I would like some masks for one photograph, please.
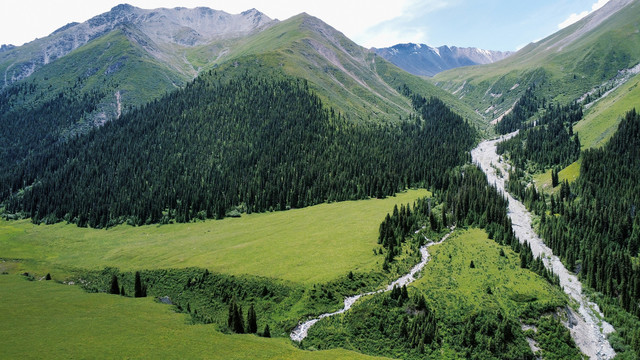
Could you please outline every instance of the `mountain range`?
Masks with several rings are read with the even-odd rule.
[[[454,46],[447,46],[433,47],[423,44],[418,44],[408,43],[395,45],[387,48],[372,49],[379,55],[406,71],[418,76],[433,76],[440,72],[458,67],[475,65],[488,64],[501,60],[513,54],[513,52],[509,52],[486,50],[475,48],[462,48]]]
[[[247,310],[247,332],[256,333],[256,319],[282,343],[297,323],[330,313],[296,349],[322,350],[340,347],[367,354],[405,358],[583,358],[570,331],[574,319],[562,322],[571,307],[545,257],[534,258],[532,245],[516,238],[507,200],[472,162],[471,151],[481,140],[500,161],[512,165],[504,188],[535,215],[535,229],[579,283],[594,290],[593,297],[616,330],[598,340],[626,359],[640,354],[640,267],[637,262],[640,243],[638,151],[640,118],[634,108],[640,105],[640,0],[613,0],[576,23],[514,53],[405,43],[383,49],[366,49],[320,19],[304,13],[277,21],[254,9],[234,15],[206,8],[144,9],[122,4],[85,22],[68,24],[46,37],[20,46],[0,46],[0,245],[0,269],[17,273],[57,271],[76,274],[87,290],[101,293],[109,281],[112,294],[125,295],[139,266],[162,259],[162,268],[136,275],[154,297],[164,296],[203,330],[220,336],[221,349],[237,338],[269,349],[275,342],[250,335],[225,336],[221,333],[245,333],[242,307]],[[383,199],[414,188],[429,189],[429,196],[396,206],[360,239],[333,235],[332,226],[361,226],[354,219],[373,216],[356,210],[333,218],[326,227],[335,241],[317,240],[306,225],[317,220],[307,212],[311,206],[328,213],[345,206],[347,200],[373,207]],[[419,259],[429,263],[413,286],[389,287],[389,293],[374,292],[411,269]],[[355,259],[341,258],[341,268],[317,280],[306,275],[334,266],[334,257],[358,243]],[[335,313],[347,295],[366,293],[352,310]],[[495,146],[484,140],[508,134],[509,139]],[[247,349],[232,348],[228,354],[249,358]],[[88,253],[105,252],[79,261],[76,248]],[[232,223],[245,229],[215,233]],[[213,260],[222,275],[203,269]],[[270,212],[285,215],[272,224],[267,221]],[[425,240],[442,238],[426,252]],[[298,229],[283,231],[282,221]],[[507,175],[493,165],[495,176]],[[293,267],[300,276],[286,276]],[[176,228],[185,235],[176,241]],[[278,241],[262,236],[269,231]]]

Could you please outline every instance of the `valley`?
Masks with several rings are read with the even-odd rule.
[[[528,242],[535,256],[543,259],[545,266],[559,276],[560,285],[567,294],[576,302],[578,307],[577,312],[569,307],[566,310],[569,318],[566,322],[566,326],[570,329],[573,337],[581,351],[592,359],[613,359],[616,353],[606,339],[607,335],[615,331],[610,324],[602,320],[604,316],[596,304],[590,301],[582,291],[582,285],[576,276],[568,271],[560,260],[536,233],[532,225],[532,217],[523,204],[506,191],[505,184],[505,174],[509,173],[510,167],[496,152],[496,143],[512,137],[516,133],[512,133],[501,137],[496,140],[488,140],[481,143],[471,153],[474,162],[478,164],[487,176],[488,181],[507,197],[509,204],[509,214],[514,231],[521,242]]]
[[[514,52],[448,45],[433,47],[418,41],[418,14],[468,12],[471,7],[425,9],[412,2],[411,20],[395,18],[366,30],[396,36],[396,29],[410,29],[413,37],[394,46],[365,48],[322,19],[305,12],[279,20],[253,8],[237,14],[206,8],[142,9],[125,3],[20,46],[0,46],[0,207],[0,324],[0,354],[9,359],[48,358],[361,359],[635,359],[640,357],[640,204],[640,0],[611,0],[595,4],[576,21]],[[509,7],[543,6],[511,2]]]

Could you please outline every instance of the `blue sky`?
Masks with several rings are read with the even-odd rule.
[[[189,0],[129,0],[130,4],[143,8],[172,7],[180,6],[189,7],[204,6],[233,13],[255,8],[274,18],[282,20],[301,12],[306,12],[322,19],[361,45],[367,47],[384,47],[407,42],[423,43],[433,46],[450,45],[498,50],[514,50],[552,34],[564,25],[585,15],[607,2],[607,0],[392,0],[351,1],[347,0]],[[0,0],[0,44],[9,43],[19,45],[39,37],[44,37],[65,24],[75,21],[82,22],[127,0]]]

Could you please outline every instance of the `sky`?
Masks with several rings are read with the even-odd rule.
[[[117,4],[125,2],[138,7],[147,9],[163,7],[171,8],[179,6],[188,8],[203,6],[236,14],[254,7],[272,18],[282,20],[303,12],[320,18],[359,44],[366,47],[386,47],[401,43],[413,42],[436,46],[446,45],[464,47],[475,47],[492,50],[512,51],[539,40],[576,21],[605,4],[608,0],[375,0],[361,1],[339,0],[127,0],[0,0],[0,44],[20,45],[38,38],[42,38],[70,22],[83,22],[94,16],[108,11]]]

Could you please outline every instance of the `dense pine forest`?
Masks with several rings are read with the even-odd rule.
[[[4,129],[0,133],[0,172],[9,172],[31,154],[44,152],[52,146],[76,132],[86,132],[93,124],[82,123],[84,116],[96,110],[97,105],[105,95],[103,91],[79,92],[82,82],[80,79],[60,92],[51,94],[48,89],[44,89],[35,82],[23,82],[10,87],[0,92],[0,126]]]
[[[496,125],[496,129],[501,135],[517,130],[521,131],[512,138],[498,144],[497,151],[500,155],[508,153],[510,162],[520,169],[526,169],[532,172],[541,171],[553,167],[566,167],[579,158],[581,145],[577,134],[573,133],[572,126],[583,118],[582,106],[576,102],[563,106],[546,101],[535,96],[531,87],[516,104],[513,111]]]
[[[576,271],[586,284],[605,296],[601,301],[605,314],[613,319],[618,334],[636,353],[640,353],[640,302],[640,267],[637,262],[640,246],[640,222],[637,213],[640,202],[640,184],[637,180],[640,163],[640,117],[634,109],[626,115],[615,134],[604,148],[584,151],[580,175],[574,184],[563,182],[556,194],[548,196],[536,192],[534,187],[526,188],[521,178],[522,172],[512,171],[508,189],[524,200],[526,204],[540,216],[540,233],[545,241],[570,269]],[[618,351],[625,350],[625,345],[619,345]]]
[[[415,109],[420,115],[385,124],[363,123],[354,124],[335,111],[325,107],[302,80],[271,80],[247,74],[238,78],[223,78],[214,71],[201,76],[185,87],[86,134],[73,136],[67,142],[52,144],[49,151],[32,153],[25,161],[3,174],[0,180],[1,196],[8,212],[32,218],[34,222],[54,222],[65,220],[79,225],[100,228],[127,222],[134,225],[233,216],[243,212],[260,212],[304,207],[322,202],[387,196],[410,186],[440,186],[447,170],[469,160],[468,151],[475,143],[476,133],[463,119],[448,109],[440,100],[414,97]]]

